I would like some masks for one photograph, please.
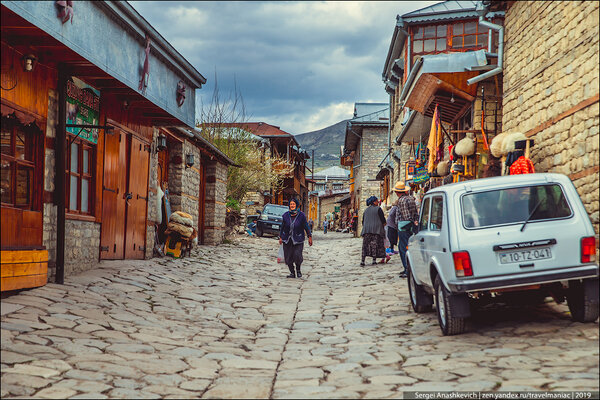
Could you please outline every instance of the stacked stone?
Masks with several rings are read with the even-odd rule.
[[[598,104],[599,72],[598,67],[599,45],[599,2],[580,2],[558,1],[554,2],[516,2],[508,8],[506,15],[503,117],[504,132],[522,131],[535,140],[535,146],[532,150],[531,157],[537,172],[554,172],[566,174],[573,180],[594,225],[597,235],[599,230],[598,206],[599,194],[598,186],[599,174],[599,109]]]
[[[205,216],[205,229],[204,238],[206,244],[218,244],[223,242],[225,231],[226,204],[227,186],[227,166],[215,161],[207,163],[206,169]]]

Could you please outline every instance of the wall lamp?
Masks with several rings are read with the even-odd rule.
[[[186,168],[192,167],[194,164],[194,154],[190,153],[188,154],[186,154],[185,160]]]
[[[25,72],[32,72],[34,69],[37,63],[37,58],[32,54],[28,54],[22,57],[23,68]]]
[[[162,133],[158,135],[157,139],[156,152],[160,152],[166,149],[167,147],[167,143],[166,136]]]

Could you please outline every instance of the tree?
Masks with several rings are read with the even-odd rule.
[[[234,83],[234,90],[225,100],[221,98],[215,73],[215,86],[209,106],[201,105],[200,118],[196,123],[202,135],[211,142],[220,150],[235,162],[236,166],[230,166],[228,170],[227,189],[228,204],[240,204],[247,193],[251,191],[258,191],[262,192],[271,190],[275,193],[282,188],[285,177],[293,173],[293,167],[283,157],[272,155],[267,141],[255,135],[246,129],[244,125],[248,122],[243,98]]]

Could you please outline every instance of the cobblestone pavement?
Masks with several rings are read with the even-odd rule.
[[[286,279],[287,267],[275,262],[278,245],[273,238],[241,238],[238,244],[199,248],[192,257],[181,260],[123,261],[102,263],[100,268],[67,278],[65,285],[50,284],[2,300],[3,315],[1,319],[1,397],[86,398],[319,398],[398,398],[407,390],[598,390],[599,367],[598,323],[584,324],[570,322],[566,306],[553,303],[521,308],[495,307],[476,313],[469,334],[443,338],[434,313],[416,315],[410,309],[406,281],[398,277],[400,262],[397,255],[388,265],[359,267],[361,241],[340,233],[316,234],[313,248],[306,247],[303,279]]]

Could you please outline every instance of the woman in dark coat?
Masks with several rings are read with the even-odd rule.
[[[289,278],[302,277],[301,270],[301,265],[303,261],[303,255],[302,255],[305,237],[305,231],[308,238],[309,246],[312,246],[312,233],[307,221],[305,214],[299,210],[299,201],[293,198],[289,203],[289,210],[283,214],[283,222],[280,228],[279,237],[279,243],[283,245],[285,263],[286,263],[291,274],[287,276]]]
[[[368,256],[373,258],[373,264],[376,264],[376,258],[382,258],[381,263],[388,262],[390,258],[390,256],[386,254],[384,242],[385,232],[384,228],[386,224],[386,219],[382,210],[379,206],[379,202],[376,196],[371,196],[366,203],[368,207],[363,214],[363,225],[361,235],[363,238],[361,267],[365,265],[365,258]]]

